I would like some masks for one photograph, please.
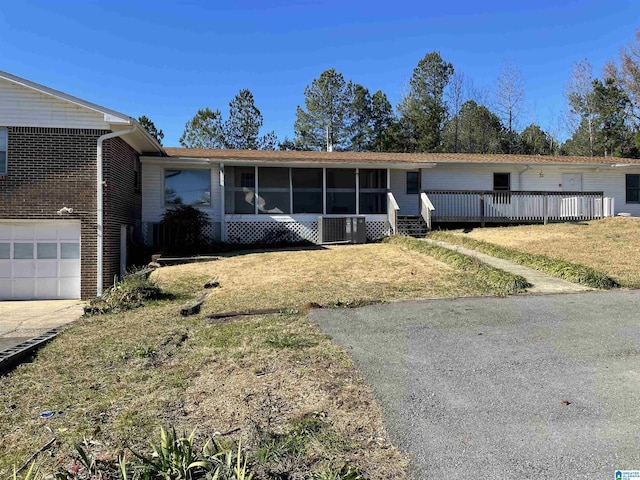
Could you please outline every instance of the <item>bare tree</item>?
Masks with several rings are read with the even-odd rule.
[[[569,106],[569,110],[567,118],[570,129],[574,132],[582,125],[585,125],[588,135],[590,156],[594,156],[595,132],[595,123],[596,107],[593,95],[593,78],[592,67],[588,59],[586,58],[579,62],[575,62],[573,66],[572,75],[566,88],[565,92]]]
[[[625,93],[630,101],[630,108],[628,113],[637,127],[640,127],[640,28],[635,32],[635,40],[629,43],[627,47],[621,48],[619,53],[620,61],[620,65],[619,69],[613,62],[608,62],[604,68],[604,74],[605,78],[609,77],[615,79],[617,84]]]
[[[520,70],[513,64],[505,61],[502,66],[498,77],[496,83],[494,95],[494,109],[507,129],[509,137],[509,153],[513,153],[514,137],[514,128],[520,115],[524,109],[525,95],[525,87],[526,83]]]
[[[453,152],[458,152],[458,148],[460,124],[460,109],[465,100],[465,75],[461,72],[455,72],[450,79],[447,95],[447,101],[449,108],[449,113],[451,116],[453,131]]]

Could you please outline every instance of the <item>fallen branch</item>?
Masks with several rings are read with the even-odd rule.
[[[206,289],[215,288],[219,287],[220,285],[218,277],[214,277],[216,278],[211,279],[204,284],[204,288]]]
[[[205,293],[196,301],[188,304],[181,308],[180,313],[183,316],[187,316],[199,313],[202,305],[208,297],[210,293]]]
[[[290,310],[291,309],[273,308],[267,309],[260,309],[240,311],[228,312],[224,312],[207,315],[205,318],[208,319],[218,319],[230,317],[245,316],[269,314],[281,313],[286,310]]]
[[[55,443],[57,437],[53,437],[48,443],[43,446],[30,457],[19,469],[15,471],[16,474],[20,472],[33,462],[38,455],[49,448]]]

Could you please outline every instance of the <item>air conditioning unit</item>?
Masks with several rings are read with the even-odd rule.
[[[366,220],[364,216],[354,216],[350,217],[340,216],[322,216],[318,218],[318,243],[323,244],[352,243],[366,243]]]

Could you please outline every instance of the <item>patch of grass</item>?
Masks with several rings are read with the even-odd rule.
[[[301,314],[293,314],[247,317],[220,324],[207,324],[200,320],[180,317],[176,303],[149,302],[144,309],[84,318],[74,324],[38,353],[34,362],[22,365],[0,380],[0,478],[10,477],[14,465],[21,465],[41,446],[55,436],[57,441],[39,460],[49,467],[73,457],[75,441],[86,437],[90,444],[105,446],[99,457],[115,461],[120,453],[130,448],[145,452],[159,425],[189,431],[197,427],[197,442],[219,433],[234,432],[222,437],[230,442],[241,442],[251,464],[257,464],[252,452],[257,452],[266,438],[295,431],[305,438],[305,447],[280,466],[284,476],[287,471],[306,472],[339,471],[345,464],[374,478],[406,478],[406,459],[387,441],[370,445],[370,438],[386,438],[379,408],[369,387],[364,383],[345,351],[336,346]],[[322,429],[314,433],[314,412],[321,412]],[[43,410],[55,412],[49,420],[38,417]]]
[[[545,256],[587,266],[604,273],[615,280],[623,287],[640,288],[640,219],[632,217],[616,217],[584,222],[563,223],[495,228],[478,228],[466,233],[454,230],[455,234],[528,253]]]
[[[265,343],[270,346],[276,348],[282,349],[283,348],[292,348],[296,349],[307,348],[315,345],[316,343],[306,338],[301,337],[297,335],[282,333],[284,334],[275,334],[267,338]]]
[[[524,277],[500,270],[485,264],[477,259],[446,248],[435,245],[416,239],[410,237],[394,236],[387,241],[393,244],[400,245],[431,256],[441,261],[449,264],[467,273],[471,274],[480,281],[484,282],[496,295],[508,295],[522,292],[530,285]]]
[[[393,244],[376,244],[337,246],[319,249],[299,249],[258,253],[253,251],[223,256],[212,262],[159,268],[152,276],[167,291],[172,293],[189,292],[194,296],[200,293],[206,280],[218,276],[220,287],[212,290],[202,309],[202,315],[224,312],[268,308],[296,308],[309,302],[325,306],[354,306],[400,299],[449,297],[490,294],[495,293],[483,283],[449,265],[429,256]]]
[[[526,253],[510,248],[459,235],[443,232],[433,232],[428,236],[435,240],[439,240],[464,246],[492,256],[512,261],[516,263],[530,267],[556,277],[564,279],[575,283],[579,283],[593,288],[606,289],[616,288],[620,285],[607,275],[590,267],[573,263],[560,259],[538,254]]]

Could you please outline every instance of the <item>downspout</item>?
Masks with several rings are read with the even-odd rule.
[[[97,182],[96,188],[97,198],[97,297],[101,296],[103,289],[103,186],[103,141],[109,139],[132,133],[137,129],[135,125],[128,129],[120,131],[108,133],[99,137],[97,141],[97,172],[96,176]]]
[[[530,165],[527,165],[523,170],[518,172],[519,180],[519,190],[521,191],[523,190],[522,185],[523,185],[522,178],[522,174],[529,170],[531,168]]]

